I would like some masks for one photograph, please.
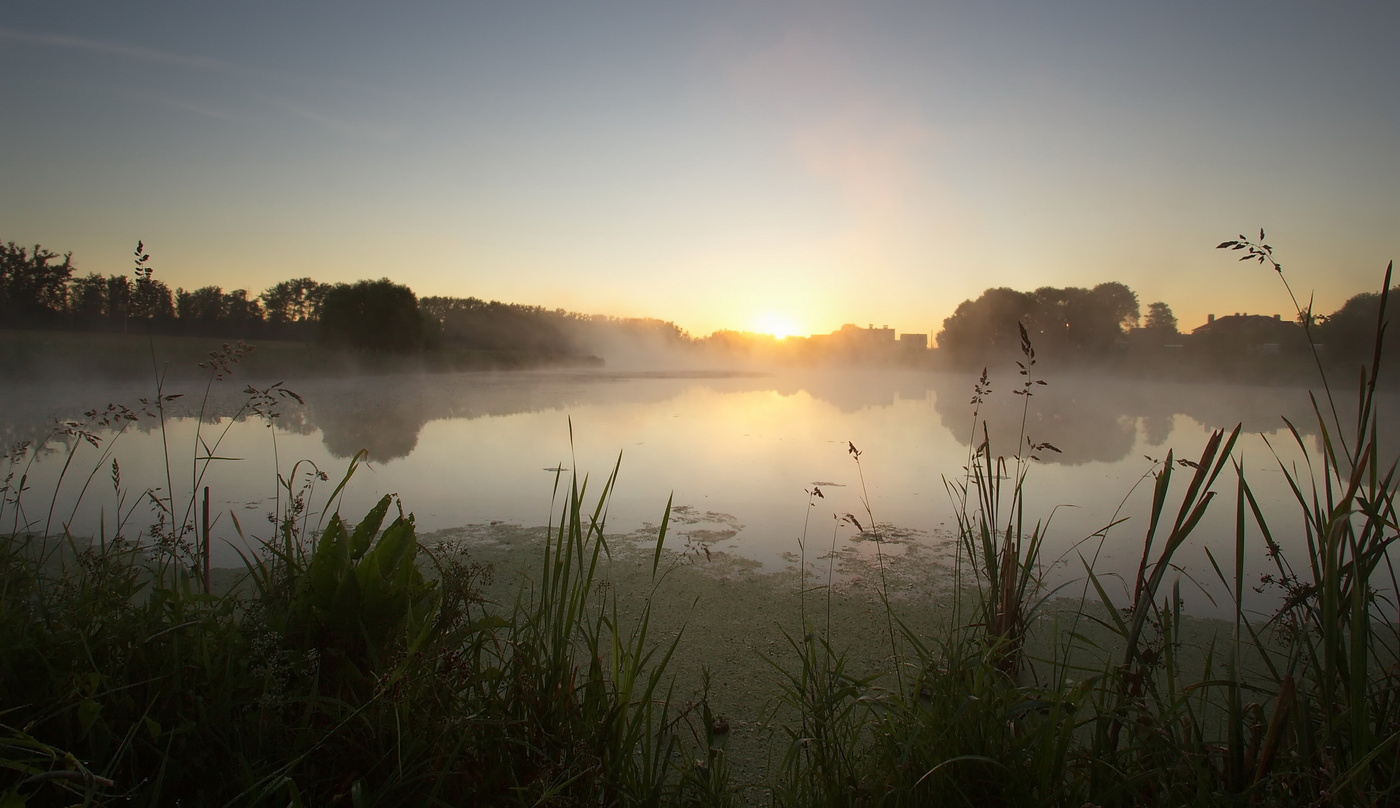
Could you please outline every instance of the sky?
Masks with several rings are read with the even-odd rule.
[[[600,314],[668,319],[698,337],[722,329],[827,333],[849,322],[935,333],[959,303],[991,287],[1089,286],[1117,280],[1137,291],[1142,307],[1164,300],[1187,330],[1214,313],[1291,313],[1289,299],[1272,272],[1213,249],[1218,242],[1264,228],[1292,286],[1324,313],[1379,285],[1387,262],[1400,252],[1400,4],[1339,2],[755,2],[142,2],[0,2],[0,239],[72,254],[78,274],[129,272],[136,240],[143,240],[156,276],[172,288],[214,285],[256,293],[284,279],[307,276],[330,283],[387,277],[423,295],[468,296]]]

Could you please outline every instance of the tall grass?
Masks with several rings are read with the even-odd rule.
[[[11,529],[0,541],[0,805],[132,804],[137,805],[611,804],[652,805],[724,798],[723,761],[711,754],[705,768],[679,764],[688,714],[670,698],[667,665],[680,637],[659,644],[649,635],[650,605],[624,610],[605,587],[599,569],[609,551],[603,528],[616,471],[593,493],[586,478],[559,478],[559,506],[543,546],[537,583],[504,607],[485,601],[480,586],[491,571],[471,562],[460,547],[426,547],[418,541],[413,516],[388,495],[352,524],[334,508],[359,463],[357,457],[325,497],[316,489],[331,480],[322,470],[297,464],[280,478],[275,533],[244,553],[247,573],[222,594],[207,593],[199,553],[191,551],[195,509],[176,498],[170,470],[166,490],[141,493],[157,518],[150,533],[129,538],[124,530],[89,544],[67,534],[38,534],[25,510],[25,475],[6,493]],[[219,456],[219,436],[196,436],[191,483]],[[274,419],[273,406],[295,396],[249,390],[249,406]],[[163,427],[173,394],[160,381],[147,410]],[[99,429],[64,425],[56,434],[101,446]],[[664,518],[652,557],[653,587],[663,580]],[[120,409],[114,435],[128,422]]]
[[[1400,640],[1397,630],[1397,579],[1390,551],[1397,539],[1396,468],[1378,445],[1383,412],[1374,395],[1384,355],[1391,270],[1386,268],[1371,363],[1358,371],[1356,412],[1344,416],[1325,371],[1313,406],[1320,449],[1314,450],[1294,423],[1285,424],[1305,463],[1301,469],[1278,460],[1298,511],[1266,514],[1234,454],[1241,430],[1214,431],[1198,458],[1167,457],[1156,466],[1135,575],[1122,594],[1081,555],[1086,598],[1062,604],[1045,585],[1041,554],[1048,524],[1025,513],[1028,459],[1052,447],[1022,433],[1011,456],[999,455],[977,411],[991,391],[985,371],[975,387],[972,446],[963,478],[948,482],[959,529],[954,619],[943,628],[898,622],[909,654],[879,676],[853,675],[850,657],[819,643],[790,643],[804,651],[784,678],[782,698],[802,719],[774,794],[778,803],[841,805],[1378,805],[1400,803]],[[1207,540],[1207,560],[1233,609],[1222,631],[1186,633],[1178,557],[1225,485],[1234,489],[1234,530],[1228,543]],[[1037,384],[1033,347],[1022,329],[1021,389],[1027,405]],[[1244,606],[1254,589],[1279,588],[1278,609],[1259,619]],[[1283,278],[1268,246],[1242,239],[1223,244],[1265,261]],[[1276,568],[1257,583],[1245,579],[1247,560],[1262,553]],[[1284,546],[1305,547],[1305,558],[1288,559]],[[1313,345],[1319,371],[1326,366]]]

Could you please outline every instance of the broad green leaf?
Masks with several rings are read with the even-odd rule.
[[[319,539],[312,561],[307,570],[305,587],[299,592],[294,608],[303,611],[313,605],[326,609],[333,598],[348,567],[348,558],[344,554],[344,526],[338,517],[332,517],[331,524]]]
[[[361,558],[369,548],[381,525],[391,503],[392,495],[385,494],[376,504],[356,527],[350,542],[350,556],[353,561]]]
[[[384,532],[374,552],[379,561],[382,574],[389,576],[402,564],[412,564],[416,555],[416,539],[412,517],[399,516]]]

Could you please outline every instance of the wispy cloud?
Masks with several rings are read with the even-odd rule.
[[[324,114],[286,100],[275,100],[275,104],[286,111],[349,138],[380,140],[393,140],[402,134],[403,129],[377,126],[373,124],[347,121]]]
[[[0,26],[0,38],[40,45],[115,56],[135,60],[199,69],[229,75],[284,81],[289,77],[277,73],[209,57],[184,55],[123,43],[67,35],[26,32]],[[391,140],[402,134],[401,128],[349,121],[316,111],[300,103],[273,97],[268,102],[281,109],[345,137],[358,139]],[[130,97],[169,106],[204,116],[225,120],[235,119],[233,114],[202,104],[195,104],[166,96],[128,90]]]
[[[206,105],[191,103],[167,96],[131,90],[121,90],[122,94],[137,100],[163,105],[202,116],[227,121],[236,120],[237,116],[223,110],[212,108]]]
[[[270,72],[212,58],[171,53],[118,42],[105,41],[66,35],[31,33],[0,26],[0,38],[96,53],[102,53],[134,59],[193,67],[230,74],[267,77],[274,77]]]

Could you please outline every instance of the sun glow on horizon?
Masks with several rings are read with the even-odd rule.
[[[754,320],[754,330],[759,333],[770,334],[779,340],[798,335],[798,328],[791,319],[771,311],[766,311]]]

